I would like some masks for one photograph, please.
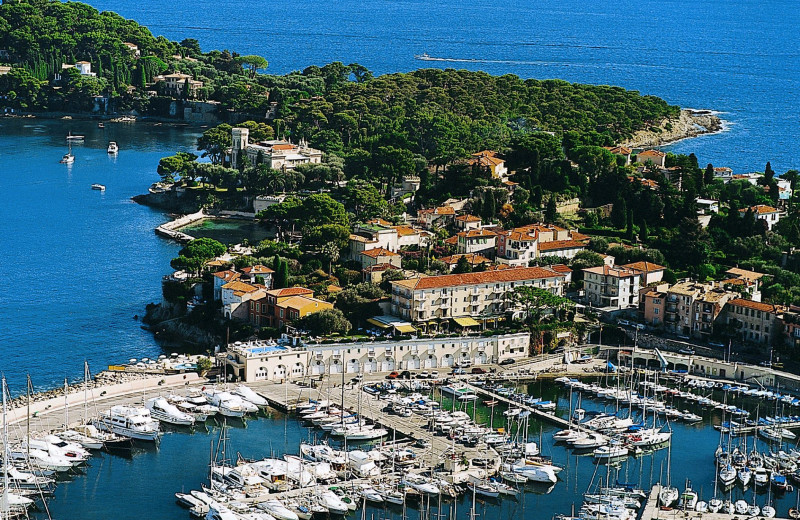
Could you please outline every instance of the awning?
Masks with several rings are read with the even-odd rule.
[[[463,317],[461,318],[454,318],[455,323],[463,327],[479,326],[481,324],[470,317]]]
[[[404,325],[394,325],[395,329],[399,332],[404,333],[412,333],[416,332],[416,330],[413,326],[406,324],[402,324]]]
[[[371,318],[366,321],[370,324],[373,325],[382,329],[386,329],[390,328],[390,325],[388,325],[380,321],[373,318]]]

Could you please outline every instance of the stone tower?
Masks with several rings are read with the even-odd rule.
[[[231,160],[231,168],[238,168],[240,159],[247,153],[245,151],[248,145],[249,135],[249,129],[245,128],[232,128],[232,135]]]

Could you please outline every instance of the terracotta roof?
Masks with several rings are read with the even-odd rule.
[[[745,285],[745,280],[741,278],[729,278],[731,279],[722,280],[720,283],[724,285],[741,285],[741,286]]]
[[[455,220],[457,221],[470,222],[481,222],[482,220],[481,218],[468,214],[464,215],[456,216]]]
[[[276,297],[281,297],[301,295],[313,295],[313,291],[310,289],[302,287],[289,287],[291,288],[286,288],[270,290],[266,294]]]
[[[782,310],[780,306],[738,298],[727,301],[732,305],[761,311],[771,313],[776,313]]]
[[[217,259],[209,261],[205,264],[205,265],[209,267],[218,267],[222,266],[226,264],[224,261]]]
[[[291,308],[299,310],[303,310],[309,307],[318,307],[321,309],[319,310],[332,308],[334,306],[327,302],[313,298],[302,296],[294,296],[276,304],[276,307]]]
[[[242,268],[241,270],[243,273],[256,275],[263,274],[273,273],[273,270],[263,265],[258,264],[253,266]]]
[[[465,232],[461,232],[456,235],[462,237],[470,238],[481,237],[495,237],[498,235],[494,232],[490,231],[486,229],[481,229],[477,230],[470,230]]]
[[[539,267],[525,267],[527,268],[510,269],[472,273],[444,275],[392,282],[392,284],[397,284],[414,290],[433,289],[469,285],[488,284],[493,283],[522,281],[551,278],[564,278],[563,274]]]
[[[385,220],[380,218],[376,218],[376,219],[369,220],[368,219],[367,224],[372,224],[381,226],[386,227],[393,227],[391,223]]]
[[[329,293],[333,293],[342,291],[344,289],[338,285],[332,284],[327,287]]]
[[[572,269],[568,266],[564,264],[555,264],[548,267],[551,267],[549,268],[557,272],[566,274],[567,273],[571,273]]]
[[[409,226],[392,226],[397,232],[398,236],[408,236],[420,233],[415,229]]]
[[[767,214],[776,213],[780,211],[773,207],[766,205],[760,204],[747,208],[739,209],[739,213],[745,213],[749,210],[751,210],[755,213],[760,214]]]
[[[622,146],[617,146],[611,147],[605,146],[607,147],[603,147],[608,150],[612,153],[618,155],[629,155],[632,153],[632,149]]]
[[[362,270],[365,272],[379,272],[388,270],[393,269],[397,269],[397,267],[387,263],[381,263],[370,266],[368,266]]]
[[[469,160],[469,164],[477,164],[481,166],[490,166],[492,165],[497,166],[503,164],[504,160],[498,157],[497,156],[497,152],[488,150],[483,151],[472,154],[472,159]]]
[[[287,144],[276,144],[272,146],[273,151],[274,150],[292,150],[296,147],[292,144]]]
[[[633,270],[622,267],[615,267],[604,265],[601,266],[583,269],[584,272],[589,273],[620,278],[624,277],[639,276],[639,273]]]
[[[623,267],[647,273],[666,269],[665,267],[651,262],[645,261],[641,261],[622,265],[621,267]]]
[[[570,235],[572,239],[572,240],[581,241],[588,241],[592,238],[590,236],[576,231],[572,231]]]
[[[665,157],[666,153],[659,150],[645,150],[636,155],[640,157],[642,156],[647,157]]]
[[[541,251],[548,251],[566,249],[584,248],[587,246],[582,242],[574,240],[562,240],[560,241],[553,241],[540,243],[537,248]]]
[[[218,271],[220,272],[213,273],[213,276],[223,280],[223,281],[228,282],[238,280],[241,276],[241,274],[230,270]]]
[[[222,286],[223,289],[233,290],[234,292],[243,293],[247,293],[254,292],[260,289],[262,287],[238,281],[232,281]]]
[[[351,234],[349,237],[350,240],[358,242],[369,243],[376,243],[379,241],[375,240],[372,240],[372,239],[355,234]]]
[[[737,268],[732,268],[728,270],[727,269],[726,274],[740,278],[748,280],[753,281],[757,280],[765,276],[763,273]]]
[[[443,257],[439,260],[447,264],[455,264],[459,261],[461,257],[466,257],[468,262],[472,265],[479,265],[482,263],[491,264],[491,260],[481,255],[472,253],[473,254],[458,254],[450,256]]]
[[[444,240],[445,245],[446,244],[453,245],[457,245],[458,241],[458,236],[456,235],[453,236],[448,238]]]
[[[431,209],[427,209],[419,210],[418,213],[420,215],[428,214],[441,215],[455,215],[455,209],[450,206],[443,206],[437,208]]]
[[[367,256],[373,258],[377,258],[381,256],[399,256],[398,254],[381,247],[372,249],[363,251],[362,250],[361,255]]]

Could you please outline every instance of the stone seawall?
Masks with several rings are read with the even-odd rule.
[[[198,212],[182,216],[155,228],[155,233],[169,239],[175,240],[181,243],[186,243],[194,239],[191,235],[178,231],[178,229],[203,220],[210,217],[201,210]]]

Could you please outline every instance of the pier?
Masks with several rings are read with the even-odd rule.
[[[714,520],[743,520],[746,518],[755,518],[748,515],[734,514],[731,515],[719,512],[715,513],[708,512],[686,511],[677,507],[670,509],[662,509],[659,505],[659,501],[658,496],[661,489],[660,485],[656,484],[652,489],[648,498],[641,512],[640,520],[680,520],[693,519]],[[773,520],[789,520],[784,517],[775,516]],[[764,518],[760,514],[759,518]]]

